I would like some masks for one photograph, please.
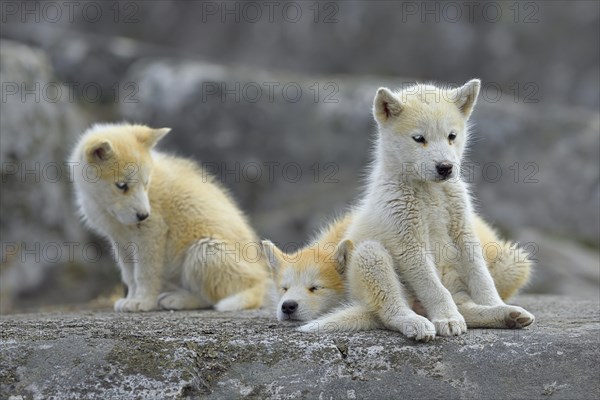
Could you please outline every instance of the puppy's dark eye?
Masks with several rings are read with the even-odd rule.
[[[420,135],[416,135],[412,137],[415,142],[425,144],[426,142],[424,136]]]
[[[127,191],[128,190],[128,186],[126,182],[118,182],[115,184],[117,188],[123,191]]]
[[[318,290],[318,287],[317,286],[313,286],[309,288],[309,290],[312,294],[313,293],[317,290]]]
[[[455,140],[457,136],[456,133],[452,132],[451,132],[448,137],[449,141],[453,141]]]
[[[281,287],[281,289],[284,293],[285,292],[289,289],[286,287]]]

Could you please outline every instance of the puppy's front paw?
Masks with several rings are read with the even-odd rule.
[[[214,307],[216,311],[223,312],[236,311],[240,311],[244,309],[244,305],[240,303],[239,299],[235,295],[227,298],[222,299],[215,304]]]
[[[386,324],[392,329],[400,332],[405,336],[409,338],[413,338],[418,341],[428,342],[434,339],[436,334],[436,326],[426,318],[416,314],[411,315],[403,315],[395,317]]]
[[[133,299],[122,298],[117,301],[114,306],[115,311],[120,312],[140,312],[156,310],[158,309],[158,304],[156,299],[146,298],[131,298]]]
[[[296,331],[304,333],[319,333],[319,324],[314,321],[310,322],[302,325],[296,328]]]
[[[435,327],[436,333],[441,336],[457,336],[467,332],[467,326],[464,318],[459,312],[455,312],[440,318],[432,318],[432,321]]]
[[[521,307],[515,306],[505,305],[505,315],[504,322],[507,328],[514,329],[521,329],[533,323],[535,319],[533,315]]]
[[[159,295],[157,301],[160,308],[168,310],[184,310],[202,308],[203,304],[199,296],[195,295],[188,291],[182,290],[178,290],[176,291],[164,292]]]

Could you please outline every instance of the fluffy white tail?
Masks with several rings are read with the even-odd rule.
[[[484,250],[483,254],[497,289],[502,299],[505,300],[511,297],[527,284],[530,278],[533,263],[528,258],[528,254],[514,243],[500,239],[498,234],[478,216],[475,220],[475,231],[480,240]]]

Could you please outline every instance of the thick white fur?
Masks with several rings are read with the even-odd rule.
[[[77,204],[85,222],[91,229],[110,240],[128,290],[126,297],[115,302],[115,311],[148,311],[162,308],[175,310],[214,307],[220,311],[256,308],[262,305],[268,283],[268,271],[255,235],[242,213],[223,189],[191,161],[153,151],[154,144],[167,133],[169,129],[153,129],[140,125],[116,124],[94,126],[82,135],[72,154],[73,178]],[[137,214],[149,214],[148,218],[139,222]],[[116,184],[127,183],[127,190],[119,189]]]
[[[531,324],[535,317],[520,307],[506,305],[501,298],[484,260],[480,242],[474,231],[475,215],[466,183],[461,180],[458,172],[468,137],[468,119],[476,102],[480,85],[479,80],[473,80],[458,89],[447,89],[421,84],[394,94],[384,87],[378,90],[374,103],[374,116],[380,128],[365,196],[355,210],[345,238],[354,242],[358,252],[352,259],[348,276],[352,305],[315,321],[312,325],[328,330],[326,326],[351,327],[371,324],[374,313],[385,326],[421,324],[418,328],[398,329],[402,332],[415,331],[414,337],[423,340],[431,339],[431,322],[437,335],[461,335],[469,327],[519,328]],[[429,321],[416,319],[409,305],[415,299],[421,302]],[[443,162],[455,165],[448,180],[443,180],[436,170],[436,165]],[[420,136],[426,137],[426,143],[417,143],[414,138]],[[449,133],[457,134],[455,140],[449,140]],[[364,321],[348,320],[362,316]],[[369,310],[361,314],[356,307]]]

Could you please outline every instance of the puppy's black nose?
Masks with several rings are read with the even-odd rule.
[[[298,302],[291,300],[286,300],[288,301],[284,301],[281,307],[284,314],[288,314],[288,315],[293,313],[297,310],[298,306]]]
[[[445,178],[447,178],[452,172],[453,166],[451,163],[447,162],[444,162],[436,164],[436,169],[439,175]]]
[[[143,221],[149,217],[149,214],[147,213],[138,213],[136,214],[138,221]]]

